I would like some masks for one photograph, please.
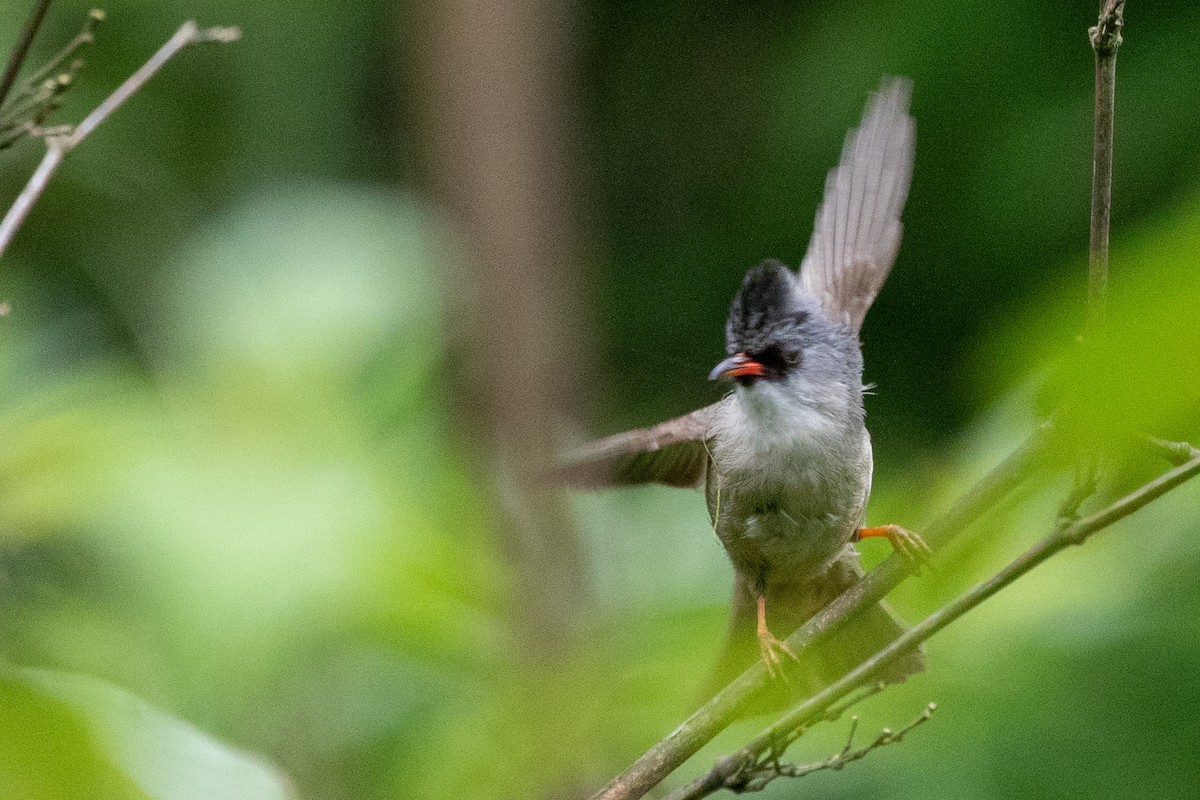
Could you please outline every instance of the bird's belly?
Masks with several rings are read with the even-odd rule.
[[[729,413],[735,416],[714,438],[706,495],[715,529],[738,572],[758,586],[806,581],[822,575],[848,546],[856,529],[862,524],[871,478],[871,450],[865,428],[841,425],[839,415],[815,411],[803,404],[787,406],[788,418],[770,426],[762,422],[763,414],[746,415],[738,404],[732,404]]]
[[[736,565],[765,584],[798,582],[823,574],[850,541],[851,529],[843,520],[827,523],[810,520],[799,520],[788,512],[767,510],[748,517],[744,526],[724,543]]]
[[[735,567],[762,584],[790,583],[808,580],[824,573],[846,548],[862,521],[867,487],[850,471],[833,468],[794,475],[787,485],[755,485],[750,481],[733,480],[725,509],[717,509],[722,518],[717,525],[717,531]]]

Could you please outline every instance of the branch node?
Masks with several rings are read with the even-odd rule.
[[[1149,437],[1147,442],[1157,453],[1174,466],[1179,466],[1200,455],[1200,449],[1185,441],[1174,442],[1155,437]]]
[[[1108,0],[1101,11],[1097,25],[1089,28],[1089,38],[1092,46],[1098,56],[1106,56],[1114,54],[1119,48],[1122,43],[1122,39],[1124,0]]]
[[[24,131],[30,136],[37,138],[48,139],[56,137],[68,137],[73,131],[73,126],[68,124],[46,127],[41,127],[28,123]]]
[[[239,40],[242,34],[241,29],[235,26],[229,26],[225,27],[214,27],[197,30],[192,36],[192,43],[214,42],[223,43],[230,43]]]
[[[1073,484],[1070,491],[1060,507],[1057,517],[1057,527],[1060,531],[1066,529],[1075,523],[1080,517],[1079,511],[1082,503],[1096,492],[1098,480],[1095,459],[1088,459],[1088,462],[1077,467]]]

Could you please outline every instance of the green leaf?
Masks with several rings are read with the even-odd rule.
[[[188,723],[151,706],[143,700],[111,684],[89,676],[32,669],[18,669],[0,673],[0,698],[4,709],[0,731],[0,796],[30,799],[80,797],[117,798],[153,798],[157,800],[287,800],[296,796],[282,772],[258,757],[219,742]]]

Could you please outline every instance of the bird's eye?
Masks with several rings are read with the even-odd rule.
[[[801,350],[797,347],[773,345],[753,356],[773,374],[778,375],[796,366],[801,361]]]

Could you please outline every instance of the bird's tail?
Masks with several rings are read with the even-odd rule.
[[[840,630],[816,646],[798,653],[799,663],[785,664],[788,684],[774,689],[782,696],[768,699],[768,704],[795,699],[801,693],[812,695],[837,680],[894,640],[907,629],[883,601],[864,609]],[[824,577],[799,584],[771,589],[766,598],[768,628],[781,639],[789,635],[861,577],[856,558],[846,558],[837,562]],[[736,584],[730,625],[724,650],[714,672],[710,688],[714,693],[760,658],[757,636],[757,611],[754,599],[739,580]],[[924,669],[924,656],[920,649],[914,649],[890,665],[875,680],[896,684]]]

